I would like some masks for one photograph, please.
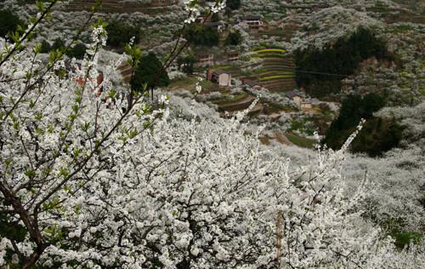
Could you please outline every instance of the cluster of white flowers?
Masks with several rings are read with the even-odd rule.
[[[226,5],[226,0],[218,0],[216,3],[216,5],[212,6],[211,10],[213,13],[217,13],[225,9]]]
[[[198,0],[185,0],[183,4],[184,4],[184,8],[188,13],[189,11],[189,17],[184,21],[187,25],[188,24],[195,22],[198,17],[201,13],[202,8]],[[210,7],[206,7],[209,12],[213,13],[217,13],[225,9],[226,5],[226,0],[215,0],[213,4],[210,4]]]
[[[201,14],[199,9],[200,7],[197,2],[196,0],[185,0],[184,5],[184,9],[189,12],[190,16],[184,21],[186,24],[189,24],[196,21],[197,17]]]
[[[204,80],[200,77],[198,77],[198,81],[196,83],[195,87],[196,91],[198,94],[201,93],[202,89],[202,86],[199,84]]]

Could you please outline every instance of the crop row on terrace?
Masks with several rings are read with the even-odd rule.
[[[255,51],[257,53],[261,55],[261,54],[266,53],[283,53],[287,52],[283,49],[272,48],[268,49],[262,49]]]
[[[174,5],[179,1],[174,0],[162,1],[152,1],[151,3],[131,2],[123,2],[119,0],[103,0],[102,5],[101,12],[110,13],[129,13],[140,12],[151,15],[158,14],[165,12],[172,12],[177,6]],[[72,11],[91,10],[92,6],[97,2],[94,0],[73,0],[68,3],[67,8],[68,11]]]
[[[272,91],[287,91],[292,89],[296,86],[295,79],[295,66],[294,61],[291,57],[286,54],[286,50],[279,48],[264,48],[264,47],[253,51],[256,52],[251,56],[254,58],[260,58],[262,61],[255,67],[252,69],[256,70],[250,78],[253,78],[261,82],[264,87]]]

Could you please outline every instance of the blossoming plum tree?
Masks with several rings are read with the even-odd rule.
[[[80,66],[73,59],[70,70],[66,68],[60,52],[53,52],[47,65],[38,58],[38,47],[32,50],[23,48],[23,42],[17,42],[16,47],[5,42],[0,62],[0,266],[27,268],[38,266],[42,268],[230,268],[384,268],[396,262],[400,268],[425,266],[425,259],[419,248],[396,252],[389,239],[382,238],[379,229],[362,220],[358,204],[366,191],[361,185],[350,197],[344,196],[341,169],[345,151],[354,135],[341,150],[336,152],[318,149],[316,157],[301,167],[293,167],[285,156],[276,156],[260,147],[258,135],[240,122],[247,112],[237,114],[233,119],[203,118],[183,119],[169,112],[167,97],[160,96],[158,106],[153,106],[142,92],[118,92],[108,78],[121,63],[115,62],[104,68],[104,79],[99,86],[97,82],[98,49],[106,43],[106,34],[100,21],[93,26],[92,41]],[[131,57],[138,53],[137,48],[128,47]]]

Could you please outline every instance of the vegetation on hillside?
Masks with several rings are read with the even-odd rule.
[[[230,32],[226,40],[226,45],[239,45],[242,41],[243,38],[242,37],[240,31],[232,31],[234,32]]]
[[[194,70],[194,65],[196,61],[196,60],[193,54],[191,54],[189,55],[180,57],[177,59],[177,63],[179,70],[183,71],[183,72],[188,74],[192,74]]]
[[[217,46],[219,41],[219,35],[217,30],[213,27],[208,26],[200,24],[190,24],[185,30],[183,34],[184,38],[190,42],[192,44],[198,46],[206,46],[208,47]]]
[[[48,41],[44,40],[41,42],[40,53],[49,53],[49,52],[51,49],[51,45]]]
[[[131,26],[114,20],[109,22],[105,30],[109,33],[108,34],[107,44],[114,47],[122,46],[130,42],[130,41],[134,36],[134,41],[136,45],[139,42],[140,38],[140,34],[139,27],[137,26]]]
[[[311,47],[305,50],[298,50],[295,52],[296,70],[296,79],[299,86],[304,87],[311,96],[318,97],[323,97],[333,93],[339,92],[341,85],[341,80],[346,77],[353,74],[361,61],[373,57],[381,59],[393,60],[393,56],[388,53],[386,43],[381,39],[377,38],[370,29],[361,28],[348,38],[341,38],[334,44],[329,44],[322,49],[315,48]]]
[[[235,10],[240,8],[241,2],[241,0],[227,0],[226,3],[227,7],[231,9],[231,10]]]
[[[20,27],[24,27],[24,24],[22,20],[16,15],[9,10],[5,9],[6,10],[0,10],[0,37],[7,37],[8,33],[17,31]]]
[[[139,63],[137,67],[130,83],[133,91],[141,91],[146,84],[146,89],[153,89],[157,87],[167,86],[170,82],[167,72],[163,71],[162,70],[163,65],[154,53],[150,51],[150,53],[140,58]]]
[[[65,50],[66,45],[65,43],[62,39],[58,38],[57,38],[52,45],[47,41],[45,40],[44,39],[41,43],[40,53],[48,53],[53,50]],[[71,58],[82,59],[83,59],[87,49],[86,45],[84,43],[78,42],[73,46],[69,48],[66,52],[66,55]]]
[[[326,133],[326,138],[322,141],[332,149],[339,149],[350,135],[355,131],[356,127],[362,118],[367,120],[362,130],[356,139],[352,144],[351,149],[352,152],[363,152],[372,157],[376,157],[398,145],[402,136],[403,127],[398,124],[394,119],[384,119],[376,117],[372,114],[382,108],[385,104],[383,97],[376,94],[369,94],[363,97],[356,95],[350,95],[343,101],[339,116],[332,123]]]
[[[61,50],[65,48],[65,42],[60,38],[56,38],[53,43],[51,47],[51,50],[59,50],[57,49]]]
[[[67,53],[67,56],[71,58],[82,59],[83,59],[84,56],[86,52],[87,48],[85,44],[81,43],[78,43],[70,49]]]
[[[369,156],[374,157],[381,156],[385,152],[393,148],[398,146],[401,139],[404,127],[400,125],[393,119],[384,119],[377,117],[373,117],[366,123],[356,140],[355,140],[351,146],[351,151],[355,153],[358,152],[363,152],[368,154]]]

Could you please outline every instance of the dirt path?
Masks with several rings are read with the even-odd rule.
[[[274,133],[273,139],[274,138],[280,143],[284,145],[293,145],[293,143],[291,143],[287,137],[282,133]]]
[[[218,105],[221,110],[230,111],[242,110],[247,108],[255,99],[255,97],[251,95],[248,95],[242,99],[235,102],[232,102]]]
[[[272,136],[267,135],[259,137],[261,143],[265,145],[270,145],[271,140],[275,140],[278,142],[283,145],[289,146],[294,145],[294,144],[290,142],[288,138],[282,133],[273,133]]]

